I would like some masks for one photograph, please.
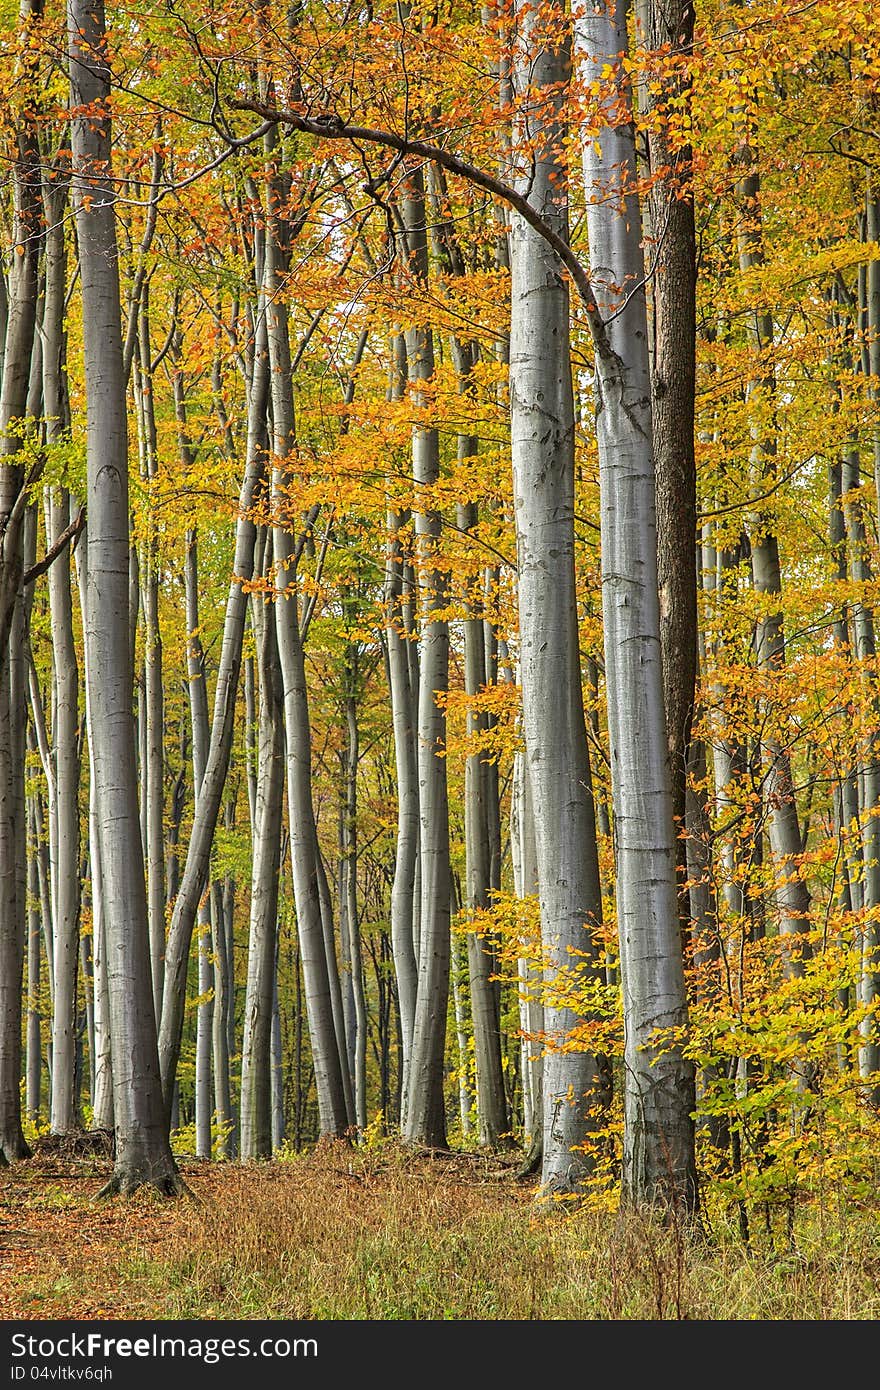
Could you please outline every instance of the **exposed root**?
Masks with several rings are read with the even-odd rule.
[[[13,1134],[5,1139],[0,1139],[0,1168],[8,1167],[15,1162],[22,1161],[31,1157],[31,1150],[22,1135],[17,1136]]]
[[[198,1199],[194,1193],[178,1172],[165,1172],[159,1176],[122,1170],[114,1172],[110,1179],[96,1195],[96,1201],[105,1201],[117,1197],[129,1198],[142,1188],[148,1188],[154,1191],[164,1199],[184,1198],[197,1203]]]
[[[522,1163],[516,1173],[516,1179],[522,1182],[540,1172],[543,1159],[543,1146],[540,1139],[536,1139],[532,1144],[528,1152],[524,1155]]]

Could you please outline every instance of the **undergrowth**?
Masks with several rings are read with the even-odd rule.
[[[700,1231],[665,1226],[641,1214],[536,1207],[533,1187],[516,1181],[514,1164],[472,1155],[414,1155],[390,1145],[368,1153],[333,1146],[294,1160],[260,1164],[187,1164],[185,1173],[196,1202],[163,1203],[146,1192],[126,1202],[98,1205],[94,1200],[107,1161],[35,1158],[3,1173],[0,1236],[6,1274],[0,1305],[5,1317],[315,1319],[601,1319],[872,1319],[880,1316],[880,1207],[828,1198],[754,1220],[749,1248],[741,1242],[734,1213],[712,1212]]]

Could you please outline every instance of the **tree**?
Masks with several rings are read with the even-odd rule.
[[[171,1196],[182,1186],[170,1149],[162,1099],[153,1003],[143,855],[139,827],[128,620],[129,551],[128,450],[121,331],[121,315],[111,154],[111,127],[106,105],[111,87],[103,0],[72,0],[69,12],[69,49],[72,120],[72,196],[78,239],[84,322],[84,367],[87,393],[88,541],[86,572],[86,677],[88,682],[90,751],[95,770],[96,814],[100,851],[103,921],[107,954],[116,1146],[114,1172],[106,1192],[129,1192],[146,1183]]]

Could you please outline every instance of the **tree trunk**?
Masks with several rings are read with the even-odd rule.
[[[543,1147],[542,1192],[576,1192],[592,1169],[592,1156],[583,1148],[592,1130],[604,1122],[594,1112],[608,1097],[604,1064],[589,1052],[564,1047],[580,1016],[566,996],[581,976],[594,973],[598,949],[593,934],[602,919],[594,811],[582,695],[575,599],[574,534],[574,414],[569,343],[569,300],[556,257],[540,234],[514,213],[509,237],[511,269],[510,397],[514,502],[517,540],[520,655],[525,753],[533,798],[544,979]],[[521,92],[528,85],[542,117],[524,116],[514,130],[514,145],[527,151],[529,202],[561,237],[567,238],[567,197],[561,147],[563,95],[570,77],[569,54],[526,8],[519,17],[529,56],[517,64],[516,85]],[[548,712],[553,711],[553,738],[547,739]]]
[[[171,1196],[181,1185],[170,1150],[160,1082],[152,991],[144,868],[139,825],[128,620],[129,545],[128,456],[113,183],[110,164],[109,75],[102,0],[70,0],[69,19],[71,103],[78,115],[72,121],[73,189],[82,286],[87,423],[87,498],[89,529],[86,568],[86,639],[90,750],[94,761],[112,1040],[116,1152],[113,1176],[105,1192],[130,1191],[147,1182]]]
[[[53,653],[54,710],[52,744],[55,825],[52,864],[54,952],[53,1062],[51,1132],[62,1135],[81,1126],[78,1098],[75,1091],[76,990],[80,927],[80,822],[79,673],[74,636],[69,552],[65,552],[47,570]],[[46,219],[45,282],[42,327],[42,392],[47,446],[61,440],[69,423],[65,368],[66,334],[65,330],[66,256],[64,214],[67,198],[67,180],[43,178],[43,202]],[[46,499],[46,547],[51,548],[73,520],[71,495],[63,488],[51,488]]]
[[[39,1124],[42,1075],[40,990],[41,958],[40,940],[41,932],[39,897],[39,873],[37,863],[36,823],[32,795],[29,820],[28,869],[27,960],[27,996],[25,1090],[25,1109],[28,1120],[34,1125]]]
[[[187,969],[192,933],[209,872],[214,835],[231,752],[247,605],[246,583],[253,575],[255,528],[251,515],[257,484],[265,469],[264,436],[269,379],[264,301],[259,300],[248,406],[248,437],[246,465],[240,493],[232,575],[227,600],[214,701],[212,725],[198,811],[194,819],[182,879],[167,938],[163,1007],[159,1037],[159,1050],[166,1107],[170,1109],[183,1026]]]
[[[310,1036],[315,1071],[321,1135],[343,1136],[353,1119],[345,1060],[344,1034],[340,1034],[334,1014],[335,957],[329,962],[321,902],[319,853],[311,784],[311,728],[300,616],[297,569],[300,550],[286,526],[288,508],[284,497],[285,461],[295,443],[290,347],[286,306],[282,298],[271,293],[284,266],[274,233],[267,238],[267,268],[269,343],[272,370],[273,452],[281,464],[273,471],[273,502],[278,523],[273,526],[276,585],[275,618],[283,688],[287,759],[287,788],[294,894]]]
[[[362,1131],[368,1123],[367,1107],[367,1030],[368,1024],[357,892],[358,841],[357,836],[357,781],[359,757],[359,735],[357,713],[357,691],[359,683],[357,647],[350,645],[346,657],[346,679],[345,714],[347,741],[344,763],[345,777],[344,834],[344,891],[354,1009],[355,1037],[353,1067],[355,1122]]]
[[[146,813],[143,819],[143,834],[146,856],[148,912],[153,995],[156,1018],[161,1019],[162,1008],[165,944],[164,741],[164,702],[159,604],[160,581],[158,545],[151,487],[157,472],[157,439],[152,377],[149,310],[149,285],[144,283],[141,293],[135,388],[138,392],[138,418],[141,429],[141,472],[146,491],[146,535],[140,558],[141,610],[143,622],[144,672],[143,682],[145,753],[141,766],[142,792]]]
[[[797,864],[803,849],[789,754],[780,736],[771,730],[760,742],[764,773],[763,791],[769,810],[769,836],[776,874],[776,896],[780,935],[794,939],[809,930],[810,895],[806,882],[798,875]],[[747,169],[737,189],[741,210],[738,236],[740,270],[747,273],[763,263],[763,232],[760,205],[760,179],[755,152],[744,142],[739,155]],[[775,371],[771,360],[761,361],[761,355],[772,351],[774,336],[772,313],[760,307],[747,317],[747,330],[760,378],[747,384],[746,398],[758,415],[767,403],[774,409],[776,392]],[[765,516],[755,515],[750,524],[751,570],[756,592],[780,597],[782,586],[778,541]],[[785,641],[781,611],[774,611],[757,622],[754,641],[756,666],[768,676],[783,670],[785,665]],[[776,475],[776,442],[759,423],[752,426],[753,449],[750,457],[757,487],[763,490]],[[809,953],[809,943],[791,941],[785,956],[788,974],[798,976]]]
[[[524,1149],[527,1163],[542,1163],[543,1118],[544,1012],[541,985],[540,942],[526,939],[517,961],[521,1047]],[[514,759],[510,822],[511,853],[515,894],[521,899],[539,895],[533,807],[527,760],[523,752],[516,752]]]
[[[211,1124],[212,1113],[211,1064],[213,1037],[213,1017],[216,1000],[212,993],[214,984],[210,955],[213,895],[206,894],[199,906],[197,921],[198,951],[198,998],[196,1031],[195,1102],[196,1157],[210,1158],[212,1151]],[[194,795],[196,815],[207,756],[209,728],[205,662],[200,633],[197,532],[191,529],[187,533],[184,572],[187,642],[187,670],[192,736],[192,754]]]
[[[266,605],[258,593],[252,600],[252,613],[258,656],[257,668],[259,695],[257,793],[254,833],[249,946],[242,1061],[241,1104],[241,1155],[243,1159],[270,1158],[272,1151],[272,1126],[271,1037],[275,991],[278,892],[284,776],[284,759],[282,709],[283,694],[275,628],[275,605]]]
[[[643,29],[640,40],[652,54],[660,55],[667,72],[659,84],[643,83],[654,117],[646,124],[651,182],[648,200],[653,237],[650,282],[652,294],[651,410],[655,474],[661,657],[678,865],[679,901],[684,941],[688,930],[686,806],[687,765],[697,669],[696,478],[694,437],[696,320],[696,254],[691,145],[671,142],[669,114],[689,112],[691,80],[687,63],[672,67],[670,55],[688,57],[693,39],[694,11],[692,0],[637,0],[637,15]]]
[[[407,1142],[445,1149],[447,1143],[443,1078],[450,965],[449,828],[444,714],[436,698],[448,689],[448,625],[442,613],[447,601],[447,581],[435,558],[441,530],[441,515],[429,505],[414,514],[421,615],[418,694],[417,763],[420,826],[419,847],[420,888],[418,978],[411,1056],[402,1135]],[[401,203],[408,262],[415,283],[425,292],[428,274],[426,211],[423,173],[417,170],[408,178]],[[423,387],[434,375],[433,337],[430,328],[415,326],[406,333],[407,367],[415,412],[428,405]],[[430,488],[439,478],[439,444],[436,429],[415,427],[412,438],[413,475],[417,498],[422,488]]]
[[[23,532],[26,504],[24,468],[17,458],[24,439],[15,425],[26,417],[35,337],[37,301],[37,266],[41,232],[40,165],[34,100],[35,89],[18,111],[14,108],[16,156],[12,166],[13,208],[12,243],[17,252],[11,259],[0,409],[0,1164],[29,1155],[21,1127],[22,974],[26,928],[26,822],[25,818],[26,670],[27,619],[22,586],[24,563]],[[17,83],[38,81],[32,54],[23,42],[23,57],[15,67]],[[20,13],[22,35],[37,10],[24,0]]]
[[[637,196],[631,97],[623,64],[628,52],[625,0],[619,0],[600,11],[588,11],[574,24],[582,78],[603,93],[597,105],[597,127],[584,131],[582,143],[592,286],[606,326],[606,343],[597,343],[594,381],[600,473],[604,638],[616,854],[618,924],[624,1001],[625,1059],[623,1184],[627,1201],[695,1207],[697,1198],[693,1116],[695,1102],[693,1066],[664,1033],[687,1028],[688,1019],[678,914],[675,841],[660,650],[654,463],[641,222]]]
[[[386,615],[385,626],[395,757],[398,815],[394,874],[391,899],[391,933],[401,1026],[402,1108],[407,1094],[418,979],[418,964],[415,946],[414,913],[419,820],[416,739],[407,630],[403,612],[404,560],[400,533],[404,522],[403,514],[389,510],[385,592]],[[402,334],[394,338],[394,363],[388,397],[393,401],[403,398],[406,376],[406,349]]]

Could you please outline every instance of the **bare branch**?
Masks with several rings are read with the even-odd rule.
[[[587,270],[565,240],[554,231],[523,195],[499,179],[438,145],[402,137],[392,132],[348,124],[333,113],[317,118],[307,118],[287,108],[273,108],[255,100],[236,99],[229,102],[232,108],[254,112],[266,122],[282,124],[321,139],[370,143],[390,149],[404,156],[408,155],[434,162],[450,172],[483,189],[510,206],[543,237],[569,273],[582,301],[597,354],[606,360],[613,359],[614,353],[607,336],[605,323],[598,310]]]

